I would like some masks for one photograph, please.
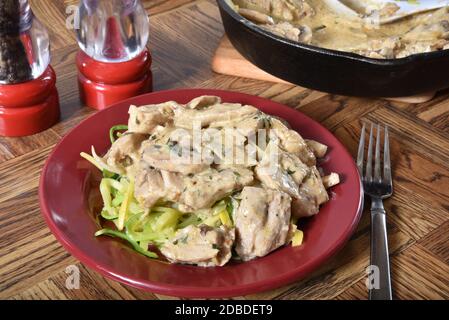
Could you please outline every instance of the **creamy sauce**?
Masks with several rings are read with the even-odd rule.
[[[395,36],[400,37],[418,25],[423,16],[431,16],[431,14],[420,14],[392,23],[374,28],[367,27],[363,20],[359,21],[351,21],[346,18],[337,16],[320,0],[308,0],[309,4],[315,9],[316,16],[306,17],[298,23],[309,25],[314,30],[320,29],[324,24],[325,28],[314,32],[312,44],[331,49],[346,51],[352,51],[365,46],[361,41],[367,42],[370,40],[380,39]]]
[[[91,201],[91,208],[115,225],[119,231],[125,230],[131,239],[145,248],[150,244],[160,246],[160,252],[172,263],[194,264],[207,267],[224,265],[231,259],[233,246],[241,260],[245,261],[264,256],[276,249],[289,243],[295,233],[297,219],[317,214],[321,205],[329,200],[324,182],[331,176],[321,177],[316,167],[318,157],[324,157],[328,147],[315,141],[305,140],[296,131],[292,130],[280,120],[265,114],[253,106],[222,102],[221,98],[213,96],[201,96],[184,105],[173,102],[137,107],[131,106],[127,132],[114,141],[110,149],[103,158],[96,157],[97,165],[122,176],[119,180],[109,179],[101,180],[100,191]],[[186,158],[182,158],[180,153],[183,149],[194,153]],[[255,144],[256,157],[250,156],[250,144]],[[103,207],[97,208],[96,202],[103,198]],[[199,145],[193,140],[197,134],[200,138]],[[241,150],[243,157],[237,154],[237,150]],[[257,136],[257,142],[249,139]],[[195,153],[201,161],[195,161]],[[211,136],[220,137],[219,142]],[[225,153],[232,149],[231,156]],[[120,203],[113,205],[119,199]]]
[[[445,49],[449,49],[449,8],[445,8],[432,12],[417,14],[388,24],[380,25],[369,24],[367,19],[356,16],[352,18],[340,15],[334,11],[321,0],[294,1],[290,0],[234,0],[233,2],[236,10],[245,17],[257,23],[263,28],[281,36],[294,40],[330,49],[357,53],[376,58],[396,58],[418,53]],[[309,36],[304,36],[304,33],[309,33]]]
[[[312,42],[314,44],[333,49],[342,48],[352,48],[360,46],[360,41],[365,41],[371,38],[386,36],[387,29],[383,28],[378,30],[366,30],[361,22],[351,21],[344,17],[340,17],[331,12],[327,6],[320,1],[312,0],[308,1],[313,8],[317,15],[305,17],[300,23],[309,25],[315,32]]]

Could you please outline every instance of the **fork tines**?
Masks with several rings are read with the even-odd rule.
[[[364,182],[374,182],[392,184],[390,156],[389,137],[388,127],[386,125],[384,130],[383,130],[379,124],[376,125],[376,140],[374,156],[374,177],[373,174],[373,149],[375,125],[372,122],[369,137],[366,166],[365,171],[364,168],[365,140],[366,130],[366,125],[364,122],[362,129],[358,150],[357,164],[361,177]],[[381,130],[384,131],[384,148],[383,167],[383,178],[381,174]]]

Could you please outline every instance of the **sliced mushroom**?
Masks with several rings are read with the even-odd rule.
[[[261,24],[274,24],[274,21],[272,17],[264,13],[254,10],[242,8],[241,7],[238,11],[239,15],[240,14],[244,17],[256,23]]]

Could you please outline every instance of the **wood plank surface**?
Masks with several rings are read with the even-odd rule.
[[[252,64],[241,55],[232,45],[227,36],[223,36],[212,60],[212,70],[218,73],[234,76],[254,79],[264,81],[283,83],[288,83],[285,81],[273,76]]]
[[[149,44],[154,58],[153,73],[156,90],[184,87],[218,88],[249,93],[281,102],[306,114],[320,122],[335,134],[355,157],[362,122],[380,122],[390,126],[395,193],[386,203],[393,276],[394,297],[398,299],[445,299],[449,298],[449,100],[449,91],[440,92],[432,101],[418,104],[332,95],[287,84],[253,80],[214,73],[211,68],[212,59],[224,32],[216,3],[211,0],[151,0],[143,1],[151,19],[151,38]],[[77,47],[73,31],[66,28],[67,7],[78,2],[74,0],[31,0],[36,14],[50,31],[52,43],[52,63],[58,75],[58,88],[61,100],[62,121],[45,132],[26,138],[0,138],[0,298],[15,299],[164,299],[171,298],[137,290],[107,279],[83,266],[64,250],[52,235],[40,214],[37,195],[39,176],[44,162],[52,148],[68,131],[94,112],[80,103],[76,81],[77,74],[74,62]],[[306,279],[269,292],[264,292],[236,299],[366,299],[365,270],[369,263],[369,213],[365,211],[361,223],[345,248]],[[66,283],[69,276],[66,267],[75,266],[80,270],[80,289],[68,289]]]

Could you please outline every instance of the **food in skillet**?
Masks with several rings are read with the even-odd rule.
[[[317,159],[325,156],[328,148],[319,142],[304,139],[280,120],[263,113],[253,106],[222,102],[218,96],[201,96],[184,106],[172,101],[160,104],[129,108],[129,124],[111,128],[112,145],[106,155],[100,158],[92,147],[92,155],[82,153],[83,157],[91,162],[103,172],[100,190],[103,201],[103,208],[100,215],[103,228],[95,234],[117,237],[128,241],[135,250],[151,258],[157,258],[159,254],[172,263],[194,264],[200,266],[224,266],[232,257],[245,261],[264,256],[276,249],[291,243],[296,246],[301,244],[303,235],[296,225],[298,219],[318,214],[321,205],[330,200],[326,189],[339,183],[339,176],[335,172],[325,177],[317,167]],[[108,222],[112,227],[105,227]]]
[[[384,25],[373,25],[374,17],[384,17],[394,14],[398,8],[394,1],[386,3],[385,7],[372,9],[364,15],[353,19],[339,15],[328,7],[323,0],[228,0],[228,2],[239,14],[257,24],[262,28],[284,38],[329,49],[357,53],[368,57],[383,59],[401,58],[414,54],[449,49],[449,7],[445,7],[436,11],[425,13],[421,13]]]

